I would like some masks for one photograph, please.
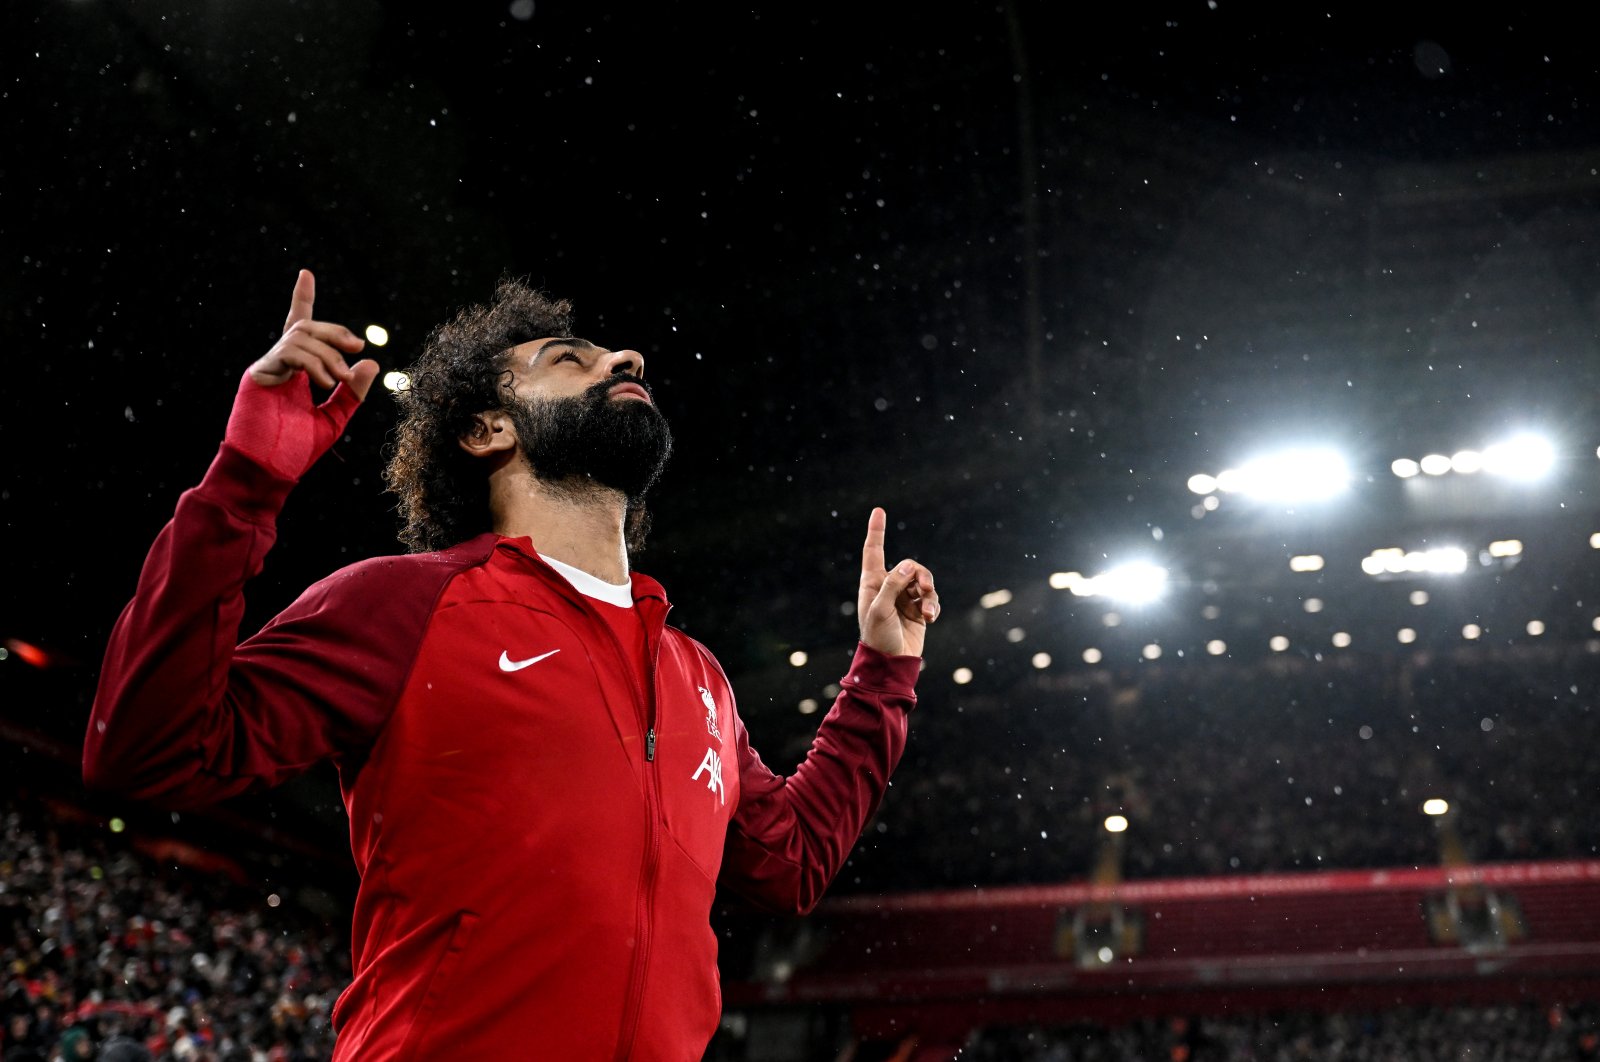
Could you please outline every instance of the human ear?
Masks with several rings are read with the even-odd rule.
[[[514,450],[517,444],[517,438],[512,420],[502,412],[474,414],[472,426],[458,438],[458,445],[468,454],[475,457],[487,457]]]

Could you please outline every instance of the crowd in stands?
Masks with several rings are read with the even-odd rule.
[[[0,1057],[6,1062],[100,1059],[116,1062],[299,1062],[331,1056],[330,1009],[349,978],[346,922],[326,926],[284,901],[274,908],[262,891],[240,888],[225,877],[155,862],[100,826],[77,824],[31,801],[7,797],[0,807]]]
[[[1600,654],[1570,645],[1495,651],[1476,646],[1455,656],[1275,658],[1251,665],[1215,667],[1209,661],[1150,666],[1135,674],[1095,672],[1062,678],[1025,676],[1003,691],[964,695],[915,716],[909,749],[877,819],[836,887],[840,891],[894,891],[1088,879],[1107,840],[1103,822],[1113,812],[1129,820],[1118,862],[1126,879],[1363,867],[1436,865],[1447,856],[1441,841],[1448,830],[1461,839],[1454,857],[1482,861],[1595,857],[1600,851],[1600,819],[1585,812],[1600,753]],[[1435,820],[1421,813],[1428,798],[1448,800],[1451,814]]]
[[[1365,1014],[1300,1012],[1218,1018],[1148,1021],[1112,1028],[1085,1026],[1068,1028],[1012,1027],[981,1030],[958,1056],[963,1062],[1139,1062],[1156,1059],[1185,1062],[1414,1062],[1420,1058],[1440,1062],[1541,1062],[1600,1058],[1600,1021],[1593,1006],[1531,1005],[1478,1007],[1400,1008]]]

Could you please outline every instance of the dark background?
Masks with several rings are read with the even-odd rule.
[[[1283,558],[1321,548],[1331,560],[1314,585],[1344,611],[1336,622],[1388,645],[1402,603],[1354,567],[1368,549],[1455,534],[1539,540],[1512,584],[1497,574],[1456,593],[1458,612],[1511,639],[1537,613],[1558,637],[1586,638],[1600,279],[1600,140],[1594,43],[1565,13],[1416,5],[1073,4],[695,5],[299,3],[258,0],[11,0],[0,45],[0,325],[6,353],[0,413],[0,636],[40,646],[50,667],[0,660],[0,712],[28,762],[71,765],[104,639],[152,538],[213,455],[240,372],[275,340],[297,267],[318,273],[317,317],[390,330],[385,369],[410,362],[430,328],[511,272],[576,300],[581,335],[641,351],[679,441],[641,567],[667,584],[678,624],[713,647],[729,669],[753,732],[775,762],[815,724],[794,709],[835,679],[854,640],[855,553],[870,505],[890,510],[890,553],[920,557],[937,571],[947,615],[929,642],[924,708],[949,708],[956,665],[1002,677],[1045,648],[1064,669],[1101,636],[1100,614],[1041,589],[1051,570],[1096,570],[1130,547],[1163,550],[1184,593],[1106,666],[1137,668],[1141,641],[1200,645],[1199,596],[1224,602],[1221,631],[1240,653],[1264,653],[1268,634],[1307,622]],[[396,546],[394,509],[379,480],[393,399],[377,390],[339,445],[294,494],[266,572],[250,589],[252,629],[329,569]],[[1238,462],[1256,447],[1311,438],[1344,446],[1363,477],[1338,511],[1195,514],[1185,479]],[[1415,497],[1387,474],[1392,458],[1479,445],[1522,425],[1553,434],[1560,474],[1538,492]],[[339,811],[323,777],[242,809],[337,842]],[[1016,587],[1016,604],[991,615],[977,596]]]

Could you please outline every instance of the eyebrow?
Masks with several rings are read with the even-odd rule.
[[[536,363],[548,349],[558,346],[567,346],[591,349],[595,349],[595,345],[589,340],[577,337],[556,337],[548,340],[541,345],[533,356],[532,363]]]

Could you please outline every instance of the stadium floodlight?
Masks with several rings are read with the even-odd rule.
[[[1418,462],[1409,458],[1400,458],[1392,462],[1391,469],[1394,475],[1400,478],[1411,478],[1419,474],[1420,466]]]
[[[1227,647],[1225,642],[1220,639],[1212,639],[1206,643],[1206,650],[1210,655],[1217,656],[1224,655],[1227,651]]]
[[[1536,637],[1543,635],[1546,629],[1545,625],[1541,620],[1535,619],[1529,621],[1526,625],[1526,631],[1528,635]]]
[[[1483,468],[1484,460],[1483,455],[1477,451],[1468,449],[1459,451],[1451,457],[1451,470],[1460,474],[1475,474]]]
[[[1082,580],[1072,588],[1073,593],[1083,596],[1100,596],[1135,605],[1153,602],[1165,593],[1169,574],[1167,569],[1152,563],[1140,561],[1123,564],[1112,568],[1088,580]]]
[[[1113,814],[1106,817],[1104,821],[1104,827],[1108,832],[1115,833],[1125,832],[1128,828],[1129,824],[1128,819],[1124,816],[1120,814]]]
[[[1351,635],[1343,630],[1332,634],[1331,643],[1335,648],[1346,648],[1350,646],[1352,641]]]
[[[1482,629],[1478,624],[1472,623],[1468,623],[1462,627],[1462,637],[1466,640],[1476,640],[1480,638],[1482,634]]]
[[[1052,656],[1045,652],[1038,652],[1033,655],[1031,662],[1033,667],[1037,669],[1046,669],[1050,667],[1052,662]]]
[[[1325,559],[1321,554],[1292,555],[1289,561],[1290,570],[1297,573],[1306,572],[1314,572],[1322,570],[1325,565]]]
[[[1523,551],[1523,544],[1520,540],[1512,539],[1494,541],[1489,544],[1488,552],[1491,557],[1502,558],[1520,556]]]
[[[382,381],[383,386],[389,391],[399,393],[410,389],[411,383],[409,376],[403,371],[390,371],[385,374]]]
[[[1216,477],[1216,484],[1223,492],[1243,494],[1260,501],[1289,503],[1324,500],[1335,496],[1348,489],[1352,476],[1347,463],[1341,455],[1329,449],[1295,449],[1250,461],[1236,469],[1226,469]]]
[[[1100,663],[1103,658],[1102,651],[1095,647],[1088,647],[1083,651],[1082,656],[1084,662],[1092,665]]]
[[[1459,574],[1466,571],[1468,564],[1468,556],[1465,550],[1458,547],[1440,547],[1424,550],[1407,551],[1396,547],[1375,550],[1361,561],[1363,572],[1375,576],[1415,573],[1438,574]]]
[[[979,602],[982,608],[991,609],[1002,606],[1011,602],[1013,597],[1012,593],[1007,589],[1002,588],[982,595]]]
[[[1269,641],[1269,647],[1274,652],[1284,652],[1289,648],[1290,642],[1286,636],[1280,635],[1275,635]]]
[[[965,685],[973,682],[974,674],[972,669],[965,667],[958,667],[952,674],[952,681],[958,685]]]
[[[1218,489],[1218,483],[1216,478],[1208,474],[1200,473],[1190,477],[1187,482],[1188,489],[1197,494],[1204,495],[1210,495]]]
[[[1050,587],[1057,590],[1071,589],[1084,579],[1080,573],[1071,571],[1065,572],[1057,572],[1050,574],[1048,582]]]
[[[1555,448],[1548,439],[1528,432],[1489,447],[1483,453],[1483,468],[1489,473],[1518,481],[1531,482],[1542,479],[1553,470],[1555,463]]]
[[[1445,815],[1449,810],[1449,805],[1446,800],[1439,798],[1429,798],[1423,802],[1422,807],[1424,814],[1435,817]]]
[[[1441,476],[1450,471],[1452,466],[1451,458],[1445,455],[1435,453],[1424,456],[1420,462],[1420,468],[1423,473],[1430,476]]]
[[[365,335],[367,341],[376,346],[386,346],[389,340],[389,333],[387,329],[380,325],[374,323],[366,326]]]

